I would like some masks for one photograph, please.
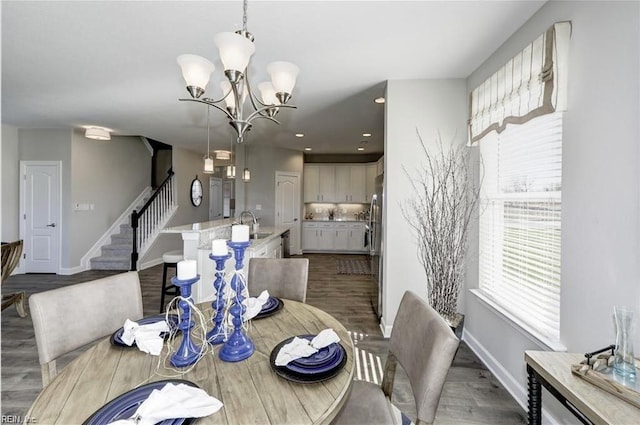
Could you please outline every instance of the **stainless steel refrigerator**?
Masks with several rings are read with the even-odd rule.
[[[382,279],[384,242],[382,230],[383,230],[382,214],[384,206],[383,181],[383,175],[378,175],[375,181],[375,192],[372,197],[370,206],[368,227],[369,245],[369,253],[370,257],[372,278],[377,286],[377,291],[371,301],[378,318],[382,317],[382,296],[383,284]]]

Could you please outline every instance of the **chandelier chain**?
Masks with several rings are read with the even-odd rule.
[[[247,31],[247,16],[248,4],[248,0],[243,0],[243,27],[242,29],[245,34]]]

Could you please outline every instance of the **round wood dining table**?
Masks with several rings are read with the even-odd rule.
[[[249,322],[247,334],[255,344],[255,351],[248,359],[237,362],[224,362],[218,357],[220,344],[200,359],[190,371],[180,373],[162,366],[158,369],[158,357],[144,353],[136,348],[115,346],[106,338],[75,359],[38,395],[26,416],[40,424],[81,424],[102,406],[120,395],[141,385],[166,379],[166,375],[192,382],[223,403],[222,409],[212,415],[198,419],[198,424],[328,424],[338,414],[350,391],[354,369],[354,346],[343,325],[329,314],[310,305],[284,299],[284,307],[274,315]],[[286,380],[273,371],[270,364],[270,356],[274,347],[285,339],[298,335],[314,334],[331,327],[339,336],[347,354],[347,360],[341,371],[334,377],[321,382],[299,383]],[[213,310],[207,303],[198,306],[209,319]],[[175,341],[180,342],[179,334]],[[162,354],[166,353],[166,345]]]

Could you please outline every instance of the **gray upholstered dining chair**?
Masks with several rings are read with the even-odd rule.
[[[305,258],[285,258],[281,259],[269,258],[251,258],[248,264],[249,268],[248,272],[247,281],[249,295],[253,297],[258,296],[264,290],[268,290],[270,295],[276,297],[289,299],[302,302],[306,302],[306,295],[308,279],[308,272],[309,260]]]
[[[417,409],[417,425],[433,423],[446,377],[460,342],[447,324],[433,308],[411,291],[406,291],[402,299],[393,326],[383,380],[381,386],[361,381],[353,382],[351,393],[341,412],[334,421],[333,425],[354,424],[395,424],[390,407],[395,371],[398,362],[404,368],[409,378]]]
[[[33,322],[37,347],[42,371],[43,388],[57,375],[56,359],[61,356],[89,343],[114,332],[122,326],[127,318],[135,321],[143,317],[143,310],[140,283],[137,271],[132,271],[34,294],[29,297],[29,305]]]

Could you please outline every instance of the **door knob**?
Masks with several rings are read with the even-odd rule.
[[[56,226],[56,224],[55,223],[51,223],[51,224],[46,225],[46,227],[51,227],[55,228]]]

